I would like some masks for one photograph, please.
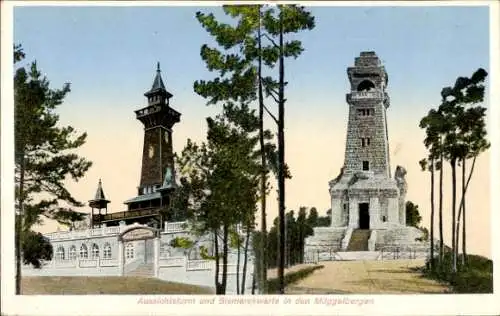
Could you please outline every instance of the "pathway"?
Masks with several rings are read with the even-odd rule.
[[[385,261],[338,261],[320,262],[319,264],[324,265],[324,269],[319,269],[306,278],[288,287],[285,293],[289,294],[401,294],[424,293],[444,293],[448,292],[448,287],[435,281],[423,278],[419,272],[412,270],[412,268],[421,267],[425,264],[423,260],[389,260]]]

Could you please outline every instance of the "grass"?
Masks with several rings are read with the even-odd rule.
[[[208,288],[172,282],[168,282],[153,278],[141,277],[60,277],[38,276],[36,277],[23,277],[22,282],[22,293],[29,295],[39,294],[56,295],[67,294],[71,295],[86,294],[90,295],[103,294],[201,294],[214,294],[214,291]]]
[[[452,256],[451,252],[446,252],[442,262],[440,265],[436,257],[434,261],[435,268],[432,272],[429,267],[429,261],[423,271],[424,275],[429,278],[449,283],[454,293],[493,293],[493,263],[491,259],[476,255],[467,255],[467,265],[461,265],[461,257],[459,256],[457,263],[457,273],[451,273],[451,264]]]
[[[318,266],[306,267],[298,270],[287,273],[284,277],[284,283],[285,287],[289,285],[305,278],[311,274],[316,270],[321,269],[325,266],[319,264]],[[276,293],[279,288],[279,278],[271,278],[267,282],[268,293]]]

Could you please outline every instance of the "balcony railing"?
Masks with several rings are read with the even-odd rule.
[[[68,231],[63,231],[50,233],[43,235],[51,241],[77,239],[90,238],[98,236],[110,236],[117,235],[129,226],[113,226],[107,227],[82,230]],[[187,231],[187,222],[166,222],[164,232],[169,233],[175,233]]]
[[[149,216],[154,216],[159,214],[159,210],[156,206],[152,208],[145,209],[139,210],[134,210],[104,214],[98,215],[100,214],[93,215],[93,218],[94,222],[101,222],[115,220],[119,220],[129,218],[133,218]]]
[[[370,99],[383,99],[384,97],[384,93],[379,91],[351,91],[353,92],[346,94],[346,99],[349,103],[351,100]]]

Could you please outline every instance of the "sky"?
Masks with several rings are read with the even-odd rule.
[[[286,182],[286,209],[297,211],[301,206],[316,207],[322,215],[331,207],[327,182],[337,176],[343,163],[348,111],[345,95],[350,89],[346,71],[361,51],[375,51],[386,67],[391,105],[387,111],[392,171],[399,164],[407,169],[408,190],[407,199],[419,205],[423,225],[429,227],[430,202],[430,175],[421,171],[417,162],[427,154],[423,144],[424,132],[418,126],[420,119],[433,107],[438,107],[442,87],[453,85],[458,76],[469,76],[480,67],[490,71],[489,7],[360,7],[353,7],[310,7],[316,22],[316,28],[289,37],[301,40],[305,50],[299,58],[286,60],[285,76],[287,81],[285,122],[286,160],[294,177]],[[198,142],[203,141],[206,134],[205,118],[221,112],[219,106],[206,106],[206,100],[194,93],[192,84],[196,80],[213,78],[217,75],[209,72],[200,57],[200,47],[204,44],[215,45],[210,36],[195,19],[195,11],[222,13],[219,7],[89,7],[28,6],[14,8],[13,25],[13,43],[22,44],[27,57],[20,66],[36,60],[40,69],[49,79],[53,88],[61,88],[65,82],[71,82],[71,91],[58,110],[61,125],[71,125],[81,132],[88,132],[87,143],[77,152],[93,162],[93,166],[79,183],[68,182],[68,187],[77,199],[86,202],[93,198],[100,178],[106,195],[110,201],[109,212],[125,211],[124,201],[136,195],[140,175],[143,134],[142,124],[135,118],[134,111],[146,105],[144,94],[152,85],[157,61],[161,64],[162,75],[168,91],[172,93],[171,106],[182,114],[181,121],[173,129],[173,149],[180,153],[188,138]],[[490,201],[490,152],[486,152],[478,159],[467,197],[468,252],[491,256]],[[444,214],[445,240],[450,245],[450,174],[446,170]],[[276,185],[275,180],[269,202],[268,224],[277,216]],[[48,221],[39,231],[46,232],[55,230],[56,226]],[[268,99],[268,106],[277,114],[277,107]],[[269,129],[276,129],[268,118],[266,124]],[[484,105],[489,108],[489,97]],[[91,211],[87,206],[82,211]]]

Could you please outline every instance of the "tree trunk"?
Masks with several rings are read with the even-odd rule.
[[[440,163],[439,184],[440,188],[439,189],[439,232],[440,236],[439,255],[439,259],[440,265],[442,264],[444,255],[444,247],[443,226],[443,170],[444,166],[443,161],[443,154],[441,151],[440,156]]]
[[[285,287],[284,280],[285,252],[285,168],[285,162],[284,155],[285,155],[284,132],[284,66],[283,29],[283,15],[280,11],[280,23],[279,46],[280,50],[279,54],[279,94],[278,98],[279,102],[278,137],[278,174],[279,206],[279,220],[280,224],[279,241],[279,255],[278,278],[279,282],[278,291],[279,294],[284,294]]]
[[[430,248],[431,246],[430,253],[431,258],[430,263],[430,267],[433,272],[434,268],[434,215],[435,211],[434,202],[434,170],[435,164],[434,157],[432,157],[431,160],[431,198],[430,196],[431,202],[431,210],[430,231]]]
[[[246,233],[244,251],[243,271],[242,276],[241,289],[240,293],[243,294],[245,293],[246,277],[247,270],[248,252],[250,234],[251,228],[250,230],[250,225],[247,225],[246,229]]]
[[[463,158],[462,161],[462,172],[461,187],[462,191],[461,192],[462,196],[461,198],[461,202],[459,205],[458,215],[456,225],[456,232],[455,230],[456,236],[455,244],[456,246],[456,256],[458,261],[459,256],[460,226],[460,225],[462,218],[463,204],[465,192],[465,171],[464,166],[465,158]],[[463,259],[462,262],[463,264]]]
[[[456,262],[457,264],[456,252],[456,248],[457,246],[455,242],[456,240],[454,237],[456,233],[455,231],[456,215],[456,159],[452,158],[451,162],[450,162],[452,170],[452,235],[451,233],[452,239],[452,273],[456,273],[457,269]]]
[[[262,79],[262,64],[261,29],[261,4],[258,8],[259,12],[258,43],[259,58],[258,59],[258,68],[259,84],[258,88],[259,108],[259,139],[261,154],[261,180],[260,184],[261,212],[261,229],[262,233],[261,240],[260,255],[261,264],[260,265],[260,287],[263,294],[267,292],[267,258],[265,248],[266,250],[267,241],[266,204],[266,193],[267,171],[267,167],[264,138],[264,124],[263,120],[264,110]]]
[[[464,268],[467,263],[466,242],[466,199],[465,201],[466,193],[466,188],[464,184],[464,180],[462,180],[462,202],[461,200],[463,217],[462,222],[462,264]],[[464,179],[465,175],[466,163],[466,159],[463,160],[462,172],[462,176]],[[472,171],[471,169],[471,173],[472,175]]]
[[[224,294],[226,293],[227,283],[227,272],[228,252],[228,242],[229,228],[227,224],[224,224],[223,229],[223,258],[222,276],[221,289],[222,293],[220,294]]]
[[[22,263],[22,235],[24,223],[24,187],[25,165],[25,157],[23,152],[20,158],[20,166],[19,199],[19,212],[18,219],[15,223],[15,238],[16,246],[15,250],[16,262],[16,295],[21,295],[22,293],[21,285],[22,275],[21,269]]]
[[[214,251],[215,259],[215,280],[216,294],[224,294],[222,291],[221,284],[219,281],[219,266],[220,260],[219,253],[218,238],[218,234],[216,228],[213,233],[214,237],[214,243],[215,253]]]
[[[475,167],[475,164],[477,156],[474,156],[470,172],[468,176],[464,187],[462,182],[462,196],[461,201],[459,207],[459,211],[460,209],[458,216],[459,220],[459,222],[463,211],[462,233],[463,237],[462,238],[462,244],[463,256],[462,263],[465,264],[467,263],[466,252],[466,242],[465,237],[466,239],[465,222],[466,219],[465,214],[465,198],[468,187]],[[465,160],[462,172],[462,177],[464,178],[466,166],[465,168]]]
[[[236,274],[236,285],[237,295],[241,294],[240,293],[240,277],[239,273],[240,269],[240,252],[241,254],[240,247],[240,238],[238,230],[236,233],[237,235],[237,255]]]

